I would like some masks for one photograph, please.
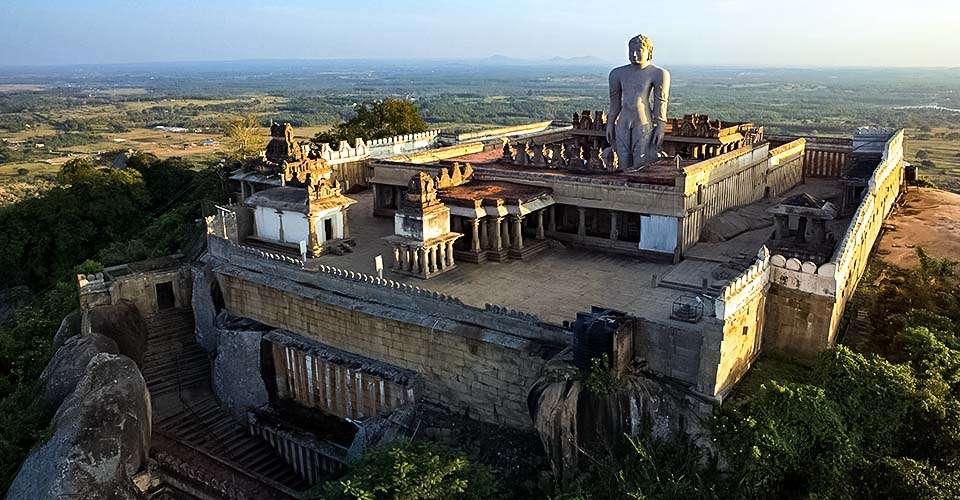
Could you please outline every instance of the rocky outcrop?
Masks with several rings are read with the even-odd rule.
[[[150,397],[136,364],[126,356],[102,353],[94,356],[87,365],[86,372],[73,393],[63,402],[52,421],[53,434],[28,456],[7,493],[7,499],[45,499],[64,498],[87,499],[133,499],[140,496],[131,478],[145,467],[151,438],[151,410]]]
[[[213,386],[218,399],[241,421],[245,421],[248,412],[268,404],[269,398],[261,370],[261,343],[265,330],[256,328],[259,324],[248,320],[236,319],[229,321],[222,317],[216,330],[219,341],[213,369]]]
[[[647,437],[658,440],[671,439],[683,433],[690,437],[703,449],[712,452],[703,422],[713,407],[693,398],[688,394],[661,381],[653,380],[634,370],[616,376],[614,386],[601,394],[592,389],[584,382],[588,375],[579,371],[573,364],[568,350],[546,365],[543,377],[531,389],[528,401],[532,419],[556,474],[561,477],[574,477],[587,460],[584,451],[609,448],[621,442],[624,435],[637,435],[643,431]]]
[[[138,366],[142,366],[147,340],[147,324],[138,309],[131,301],[121,300],[115,304],[97,306],[84,311],[81,332],[85,333],[96,332],[102,334],[114,340],[119,348],[119,352],[133,360]]]
[[[214,288],[220,289],[210,265],[202,266],[194,266],[192,274],[193,284],[191,299],[191,305],[194,313],[197,341],[206,352],[211,353],[215,352],[217,348],[216,325],[218,312],[212,295]]]
[[[63,319],[53,339],[53,345],[55,349],[59,349],[70,338],[80,333],[81,314],[79,310],[74,310]]]
[[[72,393],[83,376],[90,360],[99,353],[119,354],[118,346],[112,339],[97,333],[92,333],[84,336],[73,336],[66,339],[64,344],[56,351],[40,377],[42,386],[39,398],[40,403],[45,410],[51,412],[60,406],[64,399]]]

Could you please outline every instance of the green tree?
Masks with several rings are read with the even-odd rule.
[[[316,143],[329,143],[336,146],[342,140],[352,141],[358,138],[369,140],[405,134],[427,131],[427,126],[416,105],[409,101],[398,99],[386,99],[369,105],[365,104],[356,104],[355,109],[356,116],[346,122],[337,125],[333,130],[317,134],[312,140]]]
[[[851,471],[860,463],[860,456],[849,434],[842,407],[828,397],[824,390],[813,385],[770,381],[761,386],[742,407],[724,410],[718,417],[714,433],[728,457],[732,470],[736,471],[734,488],[741,491],[748,497],[766,497],[773,498],[797,495],[802,492],[827,498],[843,498],[852,496],[850,477]]]
[[[97,169],[93,162],[87,158],[77,158],[68,161],[62,165],[57,175],[57,181],[62,185],[70,185],[88,179],[95,174]]]
[[[390,499],[395,500],[488,499],[496,497],[497,491],[492,471],[484,465],[471,463],[465,457],[442,445],[425,441],[397,443],[365,454],[360,461],[352,465],[343,478],[325,487],[325,495],[317,498],[336,498],[360,500]]]
[[[224,142],[226,151],[231,162],[241,162],[259,154],[265,146],[265,140],[261,133],[261,127],[255,116],[248,114],[230,119],[223,126],[226,136]]]

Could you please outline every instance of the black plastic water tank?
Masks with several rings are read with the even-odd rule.
[[[581,371],[589,371],[593,360],[606,354],[612,357],[613,345],[613,335],[620,326],[622,319],[621,315],[608,311],[595,311],[588,313],[578,313],[577,318],[573,325],[573,353],[574,363]]]

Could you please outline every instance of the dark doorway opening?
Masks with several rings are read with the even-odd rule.
[[[173,289],[172,282],[157,283],[155,286],[157,298],[158,309],[161,310],[170,309],[175,307],[175,297]]]
[[[225,307],[225,303],[221,288],[218,282],[214,280],[211,286],[210,292],[212,301],[216,312],[218,315]]]
[[[325,236],[324,234],[326,240],[334,240],[333,220],[329,218],[324,220],[324,228]]]

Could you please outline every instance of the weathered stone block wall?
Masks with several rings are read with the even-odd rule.
[[[739,276],[726,285],[714,302],[714,318],[707,321],[704,330],[705,338],[717,343],[704,346],[706,352],[701,370],[705,378],[712,372],[713,376],[709,381],[710,385],[705,387],[713,395],[724,395],[745,374],[760,351],[761,339],[764,334],[764,305],[769,286],[770,266],[770,256],[766,247],[761,247],[754,263]]]
[[[842,240],[830,262],[818,266],[811,262],[802,262],[777,256],[772,257],[771,291],[767,304],[768,332],[764,343],[772,350],[798,356],[811,356],[830,347],[835,343],[844,310],[866,268],[871,253],[884,221],[899,195],[904,176],[902,143],[904,134],[901,129],[891,137],[885,145],[882,159],[870,179],[864,196]]]
[[[134,275],[121,277],[112,282],[110,286],[110,293],[113,303],[117,303],[121,300],[127,300],[134,303],[144,317],[149,317],[158,311],[156,284],[171,282],[175,298],[175,308],[189,308],[191,303],[192,279],[190,268],[184,267],[168,271],[139,273]]]
[[[719,358],[716,364],[716,377],[711,394],[716,395],[725,395],[746,373],[761,350],[761,340],[764,334],[765,306],[767,287],[763,286],[758,290],[754,291],[736,312],[727,317],[722,324],[722,340],[718,348]]]
[[[810,358],[830,347],[828,336],[835,303],[832,298],[808,293],[775,284],[769,290],[765,309],[767,325],[763,340],[764,350],[804,358]]]
[[[763,144],[758,146],[748,146],[693,165],[684,170],[685,174],[681,179],[685,196],[680,241],[681,251],[685,250],[698,243],[702,226],[712,218],[727,210],[752,203],[764,197],[766,193],[768,164],[768,146]]]
[[[646,370],[658,376],[670,378],[695,386],[704,385],[700,383],[701,354],[704,344],[703,334],[696,325],[684,326],[676,326],[644,320],[638,321],[634,336],[634,344],[633,349],[636,357],[642,360]]]
[[[781,196],[803,181],[803,166],[806,143],[805,139],[800,138],[771,150],[767,178],[767,183],[770,195],[776,197]]]
[[[423,314],[404,316],[399,311],[394,314],[398,319],[367,313],[362,306],[350,309],[326,303],[322,299],[326,293],[291,283],[284,289],[255,281],[252,276],[243,277],[220,275],[227,309],[233,315],[254,319],[269,326],[289,330],[352,353],[380,360],[419,373],[423,381],[422,398],[482,421],[529,430],[531,424],[526,405],[528,391],[535,381],[544,362],[540,355],[525,348],[530,343],[518,342],[516,347],[487,341],[483,329],[459,324],[452,333],[441,328],[444,319]],[[376,308],[376,304],[368,304],[367,308]]]

